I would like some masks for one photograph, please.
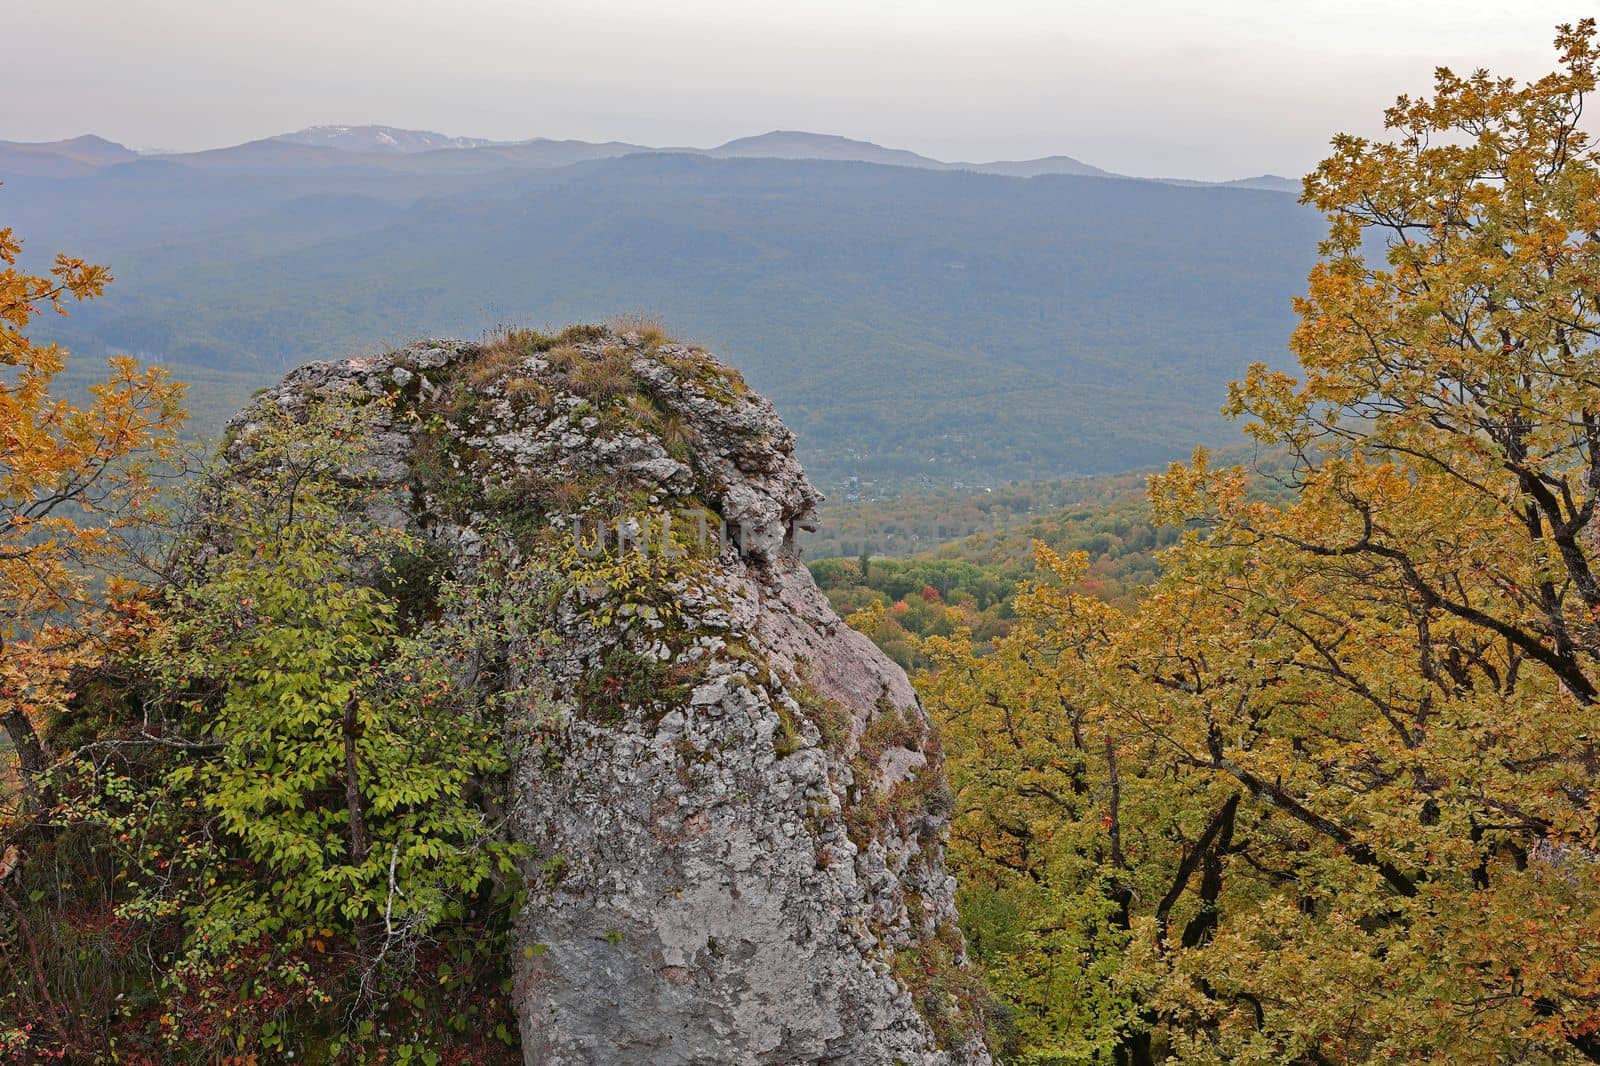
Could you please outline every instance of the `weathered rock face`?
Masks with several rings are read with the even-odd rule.
[[[522,335],[487,345],[428,343],[377,356],[294,371],[267,399],[292,410],[326,394],[387,399],[371,441],[371,473],[391,488],[382,507],[447,548],[458,571],[491,568],[523,575],[505,586],[528,607],[503,650],[510,690],[519,694],[506,727],[514,758],[511,831],[529,847],[528,900],[520,917],[517,998],[527,1062],[559,1064],[986,1064],[941,844],[948,803],[935,740],[903,671],[834,615],[792,545],[819,498],[792,455],[793,439],[771,406],[703,352],[634,333],[579,328],[557,338]],[[230,429],[245,447],[252,427],[249,410]]]

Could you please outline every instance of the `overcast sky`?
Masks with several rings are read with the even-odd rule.
[[[775,127],[837,133],[950,159],[984,160],[1064,153],[1116,171],[1140,175],[1226,178],[1271,171],[1296,176],[1313,164],[1333,131],[1373,132],[1397,92],[1425,90],[1435,64],[1532,76],[1553,66],[1553,27],[1592,11],[1542,0],[1235,0],[1078,3],[1073,0],[395,0],[78,0],[60,5],[7,0],[5,61],[0,65],[0,139],[43,140],[94,132],[136,147],[203,149],[323,123],[376,123],[503,139],[539,136],[706,146]]]

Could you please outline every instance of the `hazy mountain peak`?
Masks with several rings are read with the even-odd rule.
[[[100,163],[124,161],[136,157],[137,153],[123,145],[94,134],[84,134],[71,138],[46,142],[0,141],[0,146],[15,151],[59,156],[84,162]]]
[[[720,158],[769,158],[853,161],[942,169],[949,165],[907,150],[889,148],[870,142],[835,135],[793,130],[774,130],[763,134],[736,139],[709,150],[704,154]]]
[[[1260,175],[1223,182],[1226,186],[1298,193],[1302,192],[1303,186],[1300,179],[1290,178],[1275,174],[1268,173]]]
[[[1063,175],[1117,177],[1114,173],[1081,161],[1071,156],[1058,154],[1034,159],[980,163],[962,163],[956,165],[962,168],[1015,177],[1031,177],[1043,175]]]
[[[440,149],[484,147],[498,143],[489,139],[451,136],[431,131],[412,130],[381,125],[320,125],[277,136],[271,140],[364,153],[409,154]]]
[[[56,142],[55,146],[59,149],[101,153],[111,155],[124,155],[135,154],[126,146],[95,134],[90,133]]]
[[[775,130],[764,134],[736,139],[704,153],[719,158],[746,157],[856,161],[931,169],[953,169],[1024,178],[1042,175],[1061,175],[1114,177],[1118,175],[1065,155],[1054,155],[1037,159],[980,163],[948,163],[907,150],[890,148],[871,142],[834,135],[794,130]]]
[[[808,131],[775,129],[764,133],[730,140],[712,151],[737,150],[753,147],[806,146],[823,147],[846,147],[882,149],[880,145],[867,141],[845,137],[841,135],[817,133]]]
[[[69,177],[89,172],[97,168],[136,160],[139,154],[125,146],[93,134],[86,134],[71,138],[48,142],[17,142],[0,140],[0,179],[22,175],[56,177]]]

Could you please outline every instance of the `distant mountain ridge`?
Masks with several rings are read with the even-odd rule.
[[[978,164],[972,163],[949,164],[954,168],[975,170],[986,173],[1026,178],[1049,174],[1104,177],[1125,177],[1065,155],[1054,155],[1037,159],[1014,161],[998,161]]]
[[[452,175],[547,169],[637,153],[698,155],[721,159],[776,159],[850,162],[946,171],[967,171],[1019,178],[1066,175],[1298,192],[1300,182],[1269,174],[1216,183],[1187,179],[1144,179],[1118,174],[1060,153],[1035,159],[982,162],[946,162],[911,151],[841,136],[782,129],[733,140],[712,148],[656,147],[630,143],[535,138],[517,141],[501,141],[380,125],[321,125],[217,149],[145,155],[93,134],[56,142],[0,142],[0,181],[9,176],[65,177],[85,174],[101,167],[136,164],[157,158],[170,165],[266,174],[364,170],[375,172]]]
[[[1268,173],[1252,177],[1231,180],[1220,184],[1231,187],[1261,189],[1299,194],[1303,188],[1301,180]]]
[[[944,163],[907,150],[887,148],[874,143],[832,135],[815,134],[802,131],[775,130],[764,134],[734,140],[701,153],[717,158],[777,158],[866,162],[937,169],[947,167]]]
[[[1165,462],[1228,432],[1216,413],[1239,366],[1278,359],[1294,323],[1291,300],[1313,262],[1323,219],[1285,193],[1065,174],[1026,179],[958,168],[608,149],[616,158],[471,171],[481,153],[568,158],[589,148],[559,141],[378,156],[270,139],[198,156],[187,165],[161,156],[69,176],[6,178],[0,210],[36,250],[64,249],[107,264],[119,279],[105,298],[39,325],[39,335],[92,360],[111,350],[266,378],[298,363],[425,336],[474,335],[494,324],[556,325],[641,310],[734,357],[752,385],[780,404],[816,477],[834,495],[886,496],[917,486],[991,485],[1006,480],[1094,473]]]
[[[360,152],[408,154],[443,149],[468,149],[485,147],[498,143],[488,139],[445,135],[436,132],[412,130],[380,125],[349,126],[345,125],[318,125],[269,139]]]
[[[887,148],[870,142],[800,131],[773,131],[765,134],[738,139],[702,153],[718,158],[772,158],[853,161],[941,170],[967,170],[1018,177],[1031,177],[1048,174],[1084,176],[1124,177],[1064,155],[1056,155],[1029,160],[976,163],[940,161],[908,150]]]
[[[139,158],[139,154],[124,146],[93,134],[88,134],[66,140],[40,143],[0,141],[0,178],[7,174],[56,177],[82,173],[99,167],[132,161]]]

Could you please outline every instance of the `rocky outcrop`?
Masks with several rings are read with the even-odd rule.
[[[495,573],[516,623],[505,631],[501,687],[514,763],[510,827],[529,852],[516,993],[527,1062],[559,1064],[986,1064],[941,844],[948,804],[936,740],[903,671],[834,614],[793,548],[819,498],[793,456],[793,439],[771,406],[707,354],[654,335],[583,327],[555,336],[519,333],[483,344],[435,343],[295,371],[262,400],[292,410],[331,395],[383,401],[370,434],[370,473],[387,488],[379,508],[443,546],[457,572]],[[236,448],[249,446],[251,411],[230,426]]]

